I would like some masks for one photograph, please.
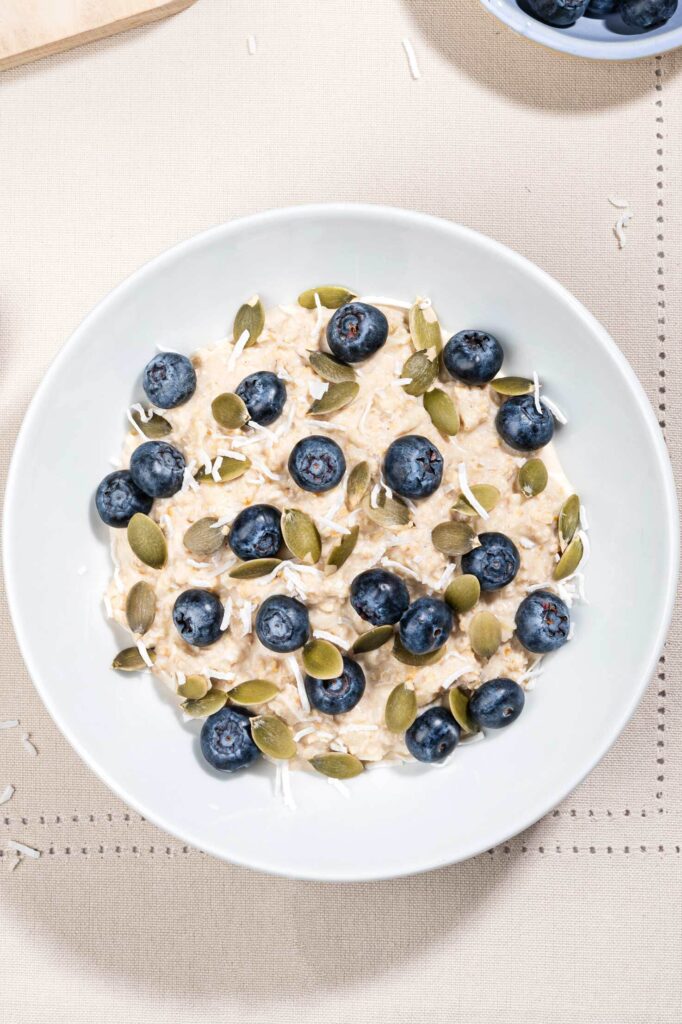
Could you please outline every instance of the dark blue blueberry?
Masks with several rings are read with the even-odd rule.
[[[417,655],[427,654],[437,650],[445,644],[452,630],[454,618],[450,607],[440,599],[428,597],[421,597],[413,602],[401,617],[399,627],[400,638],[404,647],[410,652]]]
[[[497,729],[505,727],[517,719],[523,709],[525,700],[524,691],[518,683],[510,679],[500,677],[485,682],[477,689],[471,697],[468,704],[468,712],[473,722],[482,728]]]
[[[550,25],[563,28],[572,26],[586,11],[588,0],[526,0],[526,4],[530,11],[543,21]]]
[[[452,377],[469,385],[484,385],[495,377],[501,367],[503,359],[503,350],[496,338],[486,332],[477,330],[464,330],[454,335],[446,344],[443,350],[443,363]]]
[[[332,715],[342,714],[350,711],[358,704],[365,690],[365,675],[360,665],[355,660],[343,655],[343,672],[339,677],[324,680],[305,675],[305,689],[312,707],[325,714]]]
[[[541,403],[541,412],[537,411],[533,394],[508,398],[500,407],[497,413],[495,422],[498,433],[510,448],[523,452],[534,451],[548,444],[552,439],[554,431],[554,420],[548,409]]]
[[[359,302],[351,302],[335,311],[328,323],[326,335],[330,351],[341,361],[348,364],[365,360],[382,348],[386,341],[388,333],[388,322],[384,314],[374,306]]]
[[[587,17],[599,18],[603,18],[617,10],[620,5],[621,0],[589,0],[586,12]]]
[[[350,590],[350,603],[358,615],[375,626],[396,624],[409,606],[409,592],[403,580],[392,572],[378,568],[364,571],[353,579]]]
[[[443,457],[435,445],[427,438],[421,435],[405,435],[392,442],[384,456],[383,471],[386,482],[390,488],[402,496],[413,499],[425,498],[434,493],[440,485],[443,471]]]
[[[218,770],[230,773],[249,766],[262,755],[253,740],[250,729],[251,713],[245,709],[227,705],[206,719],[201,729],[200,740],[201,751],[206,761]]]
[[[264,600],[260,606],[256,618],[256,633],[261,643],[268,649],[277,653],[288,653],[302,647],[310,637],[310,626],[308,612],[305,606],[297,599],[283,595],[274,595]]]
[[[224,611],[222,603],[212,591],[198,588],[193,588],[181,593],[176,600],[173,609],[173,621],[182,639],[192,646],[204,647],[215,643],[221,636],[220,628]]]
[[[520,555],[514,543],[504,534],[496,532],[486,532],[478,535],[480,546],[462,556],[461,561],[462,573],[473,574],[478,580],[482,591],[495,591],[507,586],[517,575],[520,565]]]
[[[260,371],[249,375],[242,380],[235,390],[246,406],[251,419],[257,423],[266,426],[274,422],[281,415],[287,396],[285,384],[276,374],[269,371]]]
[[[242,510],[235,519],[228,534],[228,542],[233,552],[241,559],[245,561],[261,558],[271,558],[277,555],[283,543],[281,528],[281,513],[277,508],[266,504],[256,504]]]
[[[441,762],[447,758],[455,748],[460,738],[460,729],[453,717],[447,709],[440,707],[433,707],[420,714],[405,735],[405,742],[409,751],[416,760],[428,763]]]
[[[343,452],[337,443],[328,437],[320,435],[311,435],[299,441],[293,448],[288,461],[288,469],[295,483],[304,490],[315,493],[327,491],[336,486],[342,478],[347,468]]]
[[[523,599],[517,610],[515,619],[517,636],[520,642],[525,648],[533,653],[543,654],[551,652],[561,647],[567,642],[570,629],[570,612],[564,601],[548,590],[536,590]]]
[[[134,482],[129,471],[122,470],[110,473],[99,484],[96,493],[96,507],[100,517],[106,525],[117,528],[123,528],[127,526],[131,518],[137,513],[149,514],[153,503],[152,498],[141,490]]]
[[[148,441],[136,448],[130,459],[130,473],[136,485],[144,492],[152,497],[170,497],[179,491],[182,487],[186,463],[182,453],[172,445],[162,441]]]
[[[168,409],[181,405],[191,398],[196,388],[196,374],[192,363],[186,356],[173,352],[161,352],[148,362],[143,374],[143,386],[149,400],[158,407]]]
[[[621,17],[626,24],[632,27],[646,30],[658,27],[666,23],[676,11],[678,6],[678,0],[622,0],[621,9]]]

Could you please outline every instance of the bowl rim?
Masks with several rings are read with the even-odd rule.
[[[167,833],[222,860],[283,877],[315,881],[370,881],[407,876],[464,861],[504,842],[535,824],[577,787],[612,746],[635,711],[652,676],[669,628],[676,597],[679,556],[678,504],[672,468],[659,424],[641,383],[624,355],[599,321],[566,288],[530,260],[501,243],[473,229],[429,214],[386,205],[341,202],[309,204],[277,208],[227,221],[185,239],[142,264],[102,298],[85,317],[52,359],[26,410],[14,447],[6,483],[2,545],[5,581],[10,615],[21,653],[36,690],[62,735],[99,779],[125,803]],[[21,511],[14,501],[14,490],[31,430],[53,377],[87,336],[91,323],[159,268],[221,236],[225,239],[252,227],[331,216],[353,215],[448,231],[455,237],[468,239],[512,264],[569,306],[618,365],[639,408],[653,448],[665,492],[666,540],[670,555],[664,589],[664,612],[649,645],[647,664],[630,697],[612,721],[596,754],[570,772],[564,785],[530,804],[511,832],[506,831],[484,842],[473,840],[453,857],[440,855],[414,859],[398,872],[394,868],[349,874],[311,870],[298,872],[268,862],[266,856],[257,860],[226,853],[214,843],[199,843],[190,830],[182,830],[135,796],[98,764],[96,755],[82,748],[58,702],[52,699],[49,685],[42,679],[32,654],[31,643],[15,586],[14,557],[9,544]]]
[[[673,27],[653,36],[646,35],[626,37],[621,41],[602,41],[579,38],[542,22],[533,20],[519,8],[496,0],[479,0],[486,10],[518,34],[548,48],[574,56],[596,60],[619,61],[639,59],[662,54],[682,46],[682,26]]]

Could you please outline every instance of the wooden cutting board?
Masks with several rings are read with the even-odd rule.
[[[196,0],[0,0],[0,70],[12,67],[175,14],[190,6]]]

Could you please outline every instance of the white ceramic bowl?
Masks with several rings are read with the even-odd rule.
[[[557,50],[578,56],[601,60],[626,60],[646,57],[666,52],[682,45],[682,5],[667,24],[647,32],[636,34],[624,24],[617,14],[604,19],[582,17],[573,27],[566,29],[555,28],[539,21],[524,11],[523,5],[515,0],[480,0],[484,7],[518,33],[536,42]]]
[[[676,503],[667,454],[647,399],[628,364],[602,328],[570,294],[531,263],[486,237],[445,221],[392,208],[331,204],[273,211],[220,226],[177,246],[139,270],[99,304],[60,352],[33,399],[18,439],[7,487],[4,551],[9,598],[17,636],[34,682],[61,731],[96,773],[132,807],[182,840],[234,862],[289,876],[333,880],[383,878],[418,871],[467,858],[521,831],[556,805],[600,759],[635,709],[662,646],[672,607],[677,561]],[[588,507],[593,551],[586,570],[590,607],[575,606],[576,638],[551,660],[515,726],[463,750],[442,770],[419,766],[366,773],[349,784],[350,801],[315,775],[292,774],[297,813],[288,813],[272,795],[272,770],[266,765],[225,778],[206,770],[197,756],[198,721],[185,725],[162,687],[146,677],[123,677],[108,668],[121,642],[103,616],[101,596],[111,571],[105,531],[93,510],[93,493],[126,429],[123,409],[140,395],[140,372],[159,342],[186,352],[224,336],[237,304],[257,290],[267,304],[290,301],[304,288],[325,280],[349,285],[360,292],[405,297],[428,293],[447,327],[484,326],[502,340],[510,373],[540,372],[548,392],[571,417],[558,432],[559,455]]]

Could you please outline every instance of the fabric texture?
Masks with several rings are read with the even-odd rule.
[[[682,469],[682,368],[680,361],[682,194],[682,58],[676,54],[625,64],[590,63],[551,53],[513,35],[472,0],[202,0],[175,18],[0,75],[0,406],[3,416],[0,457],[4,474],[23,413],[48,363],[85,314],[117,282],[171,244],[221,221],[269,207],[312,201],[359,200],[416,208],[472,226],[520,251],[560,280],[604,323],[631,362],[660,418],[678,477]],[[682,1016],[679,976],[682,777],[681,620],[678,612],[666,650],[638,711],[612,751],[565,803],[524,835],[465,864],[399,881],[338,886],[277,880],[217,862],[162,833],[121,804],[80,761],[57,731],[31,685],[2,605],[0,720],[19,717],[22,728],[0,732],[0,792],[10,782],[17,791],[0,809],[0,981],[2,1016],[15,1024],[211,1021],[295,1024],[449,1024],[453,1021],[577,1024],[675,1024]],[[621,251],[612,232],[619,213],[607,200],[622,195],[634,213]],[[20,840],[43,852],[14,869],[9,840]],[[401,39],[413,44],[422,78],[412,78]],[[32,758],[20,740],[28,731],[39,753]]]

